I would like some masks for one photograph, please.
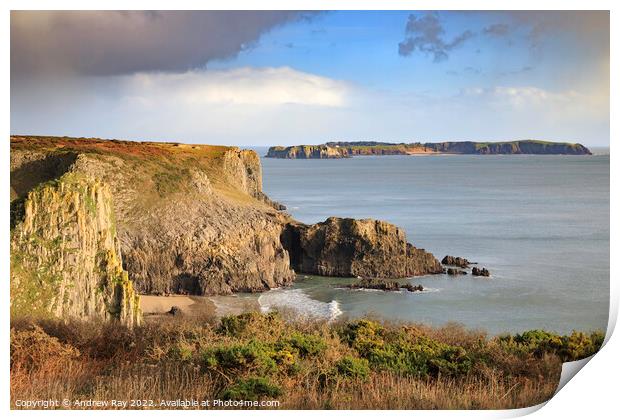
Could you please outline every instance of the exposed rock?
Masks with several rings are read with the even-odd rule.
[[[363,279],[359,281],[346,286],[347,288],[356,289],[371,289],[387,291],[400,291],[404,289],[411,292],[423,291],[424,289],[422,285],[401,284],[398,282],[393,280],[377,279]]]
[[[358,155],[398,155],[421,154],[478,154],[482,155],[493,154],[555,154],[578,155],[591,155],[590,150],[581,144],[571,143],[550,142],[537,140],[519,140],[504,142],[473,142],[469,141],[455,142],[423,143],[394,143],[367,141],[363,142],[330,142],[318,145],[304,145],[284,147],[280,146],[271,147],[265,157],[291,159],[320,159],[343,158]]]
[[[111,215],[116,215],[117,244],[115,253],[119,268],[121,253],[126,273],[138,292],[150,294],[180,293],[201,295],[262,291],[292,283],[296,274],[292,268],[302,273],[329,275],[396,278],[442,272],[442,267],[433,255],[406,242],[404,232],[392,224],[373,220],[333,219],[311,226],[297,223],[262,192],[260,160],[255,153],[232,147],[45,137],[27,137],[11,136],[11,214],[19,214],[27,193],[41,183],[69,175],[81,177],[109,186]],[[67,236],[65,242],[80,240]],[[15,228],[12,216],[11,229]]]
[[[178,306],[172,306],[170,310],[167,313],[174,316],[182,315],[183,312],[182,311]]]
[[[127,272],[123,269],[116,235],[114,215],[109,187],[100,181],[74,174],[68,173],[53,181],[37,187],[29,192],[23,203],[23,214],[13,214],[11,241],[11,310],[13,314],[105,319],[114,319],[130,326],[139,324],[141,317],[139,306],[139,297],[135,292]]]
[[[149,294],[184,293],[201,295],[261,291],[292,283],[295,274],[290,268],[288,254],[279,242],[283,224],[290,220],[289,216],[274,209],[262,190],[260,161],[256,153],[231,147],[113,141],[91,139],[11,137],[12,172],[10,185],[25,185],[32,174],[23,168],[33,167],[33,158],[38,167],[58,167],[59,155],[72,157],[60,169],[102,180],[110,186],[117,220],[118,238],[126,269],[137,290]],[[45,172],[58,177],[58,169]]]
[[[422,285],[415,285],[407,284],[403,286],[407,291],[414,292],[423,291],[424,289]]]
[[[472,270],[472,275],[475,276],[481,276],[488,277],[490,276],[490,272],[485,268],[480,269],[477,267],[473,267]]]
[[[447,274],[450,275],[454,276],[459,275],[466,275],[467,273],[468,272],[455,268],[448,268],[447,270]]]
[[[331,217],[324,222],[310,225],[289,222],[282,235],[282,243],[290,255],[292,267],[299,273],[314,274],[326,276],[351,277],[356,276],[386,278],[398,278],[443,272],[441,265],[433,255],[406,242],[404,231],[389,223],[370,219],[358,220]]]
[[[445,265],[455,266],[463,268],[467,268],[468,267],[470,263],[467,259],[460,257],[449,256],[445,256],[442,260],[441,263]]]
[[[267,157],[275,158],[298,159],[332,159],[345,158],[349,157],[346,149],[324,145],[301,145],[299,146],[282,147],[280,146],[270,147],[266,156]]]
[[[553,154],[576,155],[591,155],[590,150],[581,144],[573,143],[550,142],[537,140],[517,140],[519,141],[497,142],[455,142],[425,143],[424,146],[432,148],[439,153],[468,154]]]

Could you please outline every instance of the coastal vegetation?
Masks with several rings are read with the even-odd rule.
[[[526,407],[546,401],[556,390],[562,362],[590,356],[601,346],[604,336],[602,332],[583,333],[577,332],[563,336],[539,330],[490,338],[484,332],[468,330],[456,324],[435,328],[417,324],[388,323],[369,319],[347,320],[331,323],[308,320],[286,321],[282,314],[250,312],[220,319],[173,316],[132,328],[86,321],[18,318],[11,321],[11,400],[13,408],[17,399],[124,400],[153,400],[157,409],[161,400],[278,400],[280,409],[481,409]]]

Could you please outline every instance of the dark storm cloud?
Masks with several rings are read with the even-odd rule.
[[[41,12],[37,11],[17,11],[11,13],[11,70],[13,78],[22,78],[34,75],[94,75],[101,76],[127,74],[142,71],[183,71],[202,66],[210,60],[232,57],[244,49],[251,48],[262,34],[278,25],[296,20],[311,18],[310,14],[290,11],[68,11]]]
[[[408,19],[405,30],[405,39],[399,43],[399,54],[403,56],[409,56],[417,50],[426,54],[431,54],[435,62],[439,62],[448,58],[448,53],[455,48],[460,46],[475,35],[472,31],[467,30],[448,41],[444,39],[445,34],[445,30],[441,24],[436,13],[429,12],[421,17],[411,14]]]

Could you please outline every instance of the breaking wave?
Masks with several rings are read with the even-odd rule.
[[[311,298],[300,289],[282,289],[280,290],[272,290],[264,293],[259,297],[258,301],[261,311],[266,312],[273,309],[289,311],[302,318],[322,319],[332,321],[342,314],[338,301],[334,300],[328,303],[319,301]]]

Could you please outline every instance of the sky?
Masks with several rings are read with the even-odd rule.
[[[277,145],[316,144],[332,141],[498,141],[526,139],[578,142],[588,146],[609,146],[609,13],[604,11],[500,11],[332,11],[320,12],[254,11],[146,11],[126,12],[104,11],[55,12],[15,11],[11,13],[11,134],[55,135],[233,145]]]

